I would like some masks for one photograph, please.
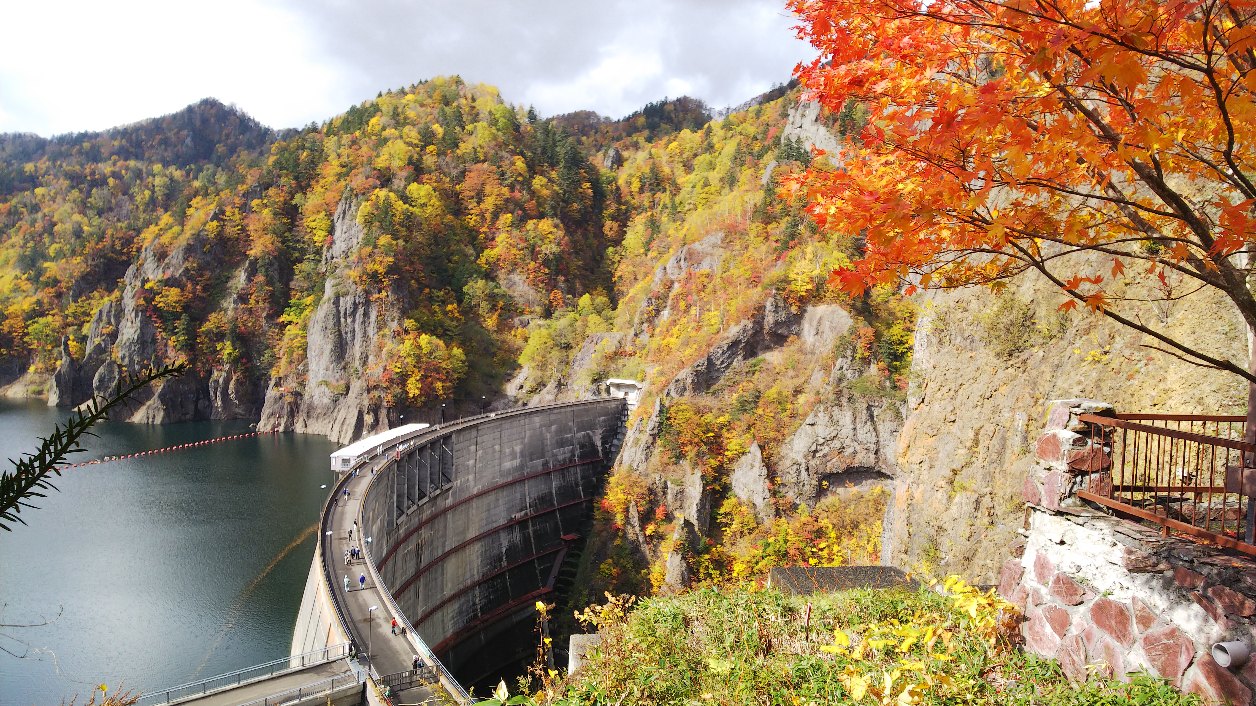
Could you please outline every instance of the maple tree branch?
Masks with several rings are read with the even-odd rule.
[[[1207,250],[1211,248],[1213,241],[1208,227],[1185,199],[1155,174],[1151,173],[1147,166],[1136,159],[1129,159],[1124,162],[1132,168],[1143,183],[1155,193],[1164,203],[1178,214],[1180,218],[1196,235]],[[1114,128],[1069,91],[1066,87],[1060,86],[1057,90],[1064,98],[1064,105],[1087,120],[1096,132],[1096,137],[1109,143],[1114,150],[1121,144],[1121,138]]]
[[[1223,167],[1219,164],[1201,152],[1192,149],[1185,143],[1178,141],[1174,143],[1189,157],[1205,165],[1219,178],[1242,193],[1248,198],[1256,198],[1256,189],[1249,189],[1249,183],[1245,178],[1241,180],[1237,179],[1233,176],[1234,170]],[[1239,170],[1240,174],[1245,170]]]
[[[1211,364],[1193,360],[1187,357],[1161,347],[1149,344],[1140,344],[1140,347],[1146,348],[1163,353],[1188,364],[1203,368],[1226,371],[1225,369]]]

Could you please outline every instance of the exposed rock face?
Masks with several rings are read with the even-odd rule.
[[[823,150],[835,158],[841,148],[841,144],[836,136],[825,127],[818,119],[820,115],[821,106],[817,103],[812,101],[803,101],[790,111],[787,125],[782,133],[782,138],[791,138],[800,140],[805,149],[817,148]]]
[[[667,387],[665,394],[670,397],[704,393],[721,380],[735,364],[749,360],[769,350],[780,347],[791,337],[799,333],[803,316],[793,311],[778,298],[770,298],[755,316],[732,327],[719,343],[705,356],[678,374]]]
[[[1056,310],[1060,296],[1033,280],[1020,280],[1008,294],[1034,306],[1034,322],[1022,330],[1008,331],[992,327],[990,311],[997,301],[985,289],[930,294],[917,327],[907,416],[898,440],[897,461],[901,470],[886,526],[885,558],[891,563],[909,568],[925,561],[943,572],[957,572],[978,583],[993,583],[1023,521],[1022,491],[1045,400],[1084,397],[1112,402],[1118,412],[1242,413],[1246,392],[1236,377],[1179,363],[1143,347],[1129,331],[1096,316],[1077,314],[1061,319]],[[1143,313],[1145,319],[1160,322],[1171,335],[1184,335],[1205,350],[1227,351],[1231,360],[1243,360],[1245,339],[1241,320],[1220,303],[1203,299]],[[1028,346],[1012,354],[998,336],[1023,335]],[[1055,333],[1046,336],[1034,329],[1053,329]],[[1209,326],[1198,325],[1206,314]]]
[[[688,467],[688,464],[684,464],[684,473],[679,481],[666,480],[666,503],[674,515],[693,525],[697,532],[704,535],[709,532],[713,507],[711,494],[705,485],[705,481],[700,470]]]
[[[777,469],[783,494],[793,502],[812,505],[830,489],[884,482],[896,473],[895,452],[901,421],[897,403],[862,400],[842,391],[832,402],[818,406],[781,448],[778,454]]]
[[[761,450],[757,442],[751,444],[749,451],[735,464],[730,477],[731,492],[740,500],[753,508],[759,520],[765,522],[773,518],[775,514],[769,489],[769,471],[764,462]]]
[[[135,373],[160,364],[164,358],[160,334],[152,316],[143,306],[144,287],[151,282],[181,284],[190,271],[220,266],[225,257],[218,242],[197,231],[167,251],[157,240],[147,245],[124,276],[122,295],[104,303],[92,318],[82,360],[74,360],[65,346],[60,365],[53,375],[48,394],[49,405],[73,407],[83,403],[93,395],[110,394],[124,371]],[[191,371],[139,392],[126,420],[144,423],[163,423],[212,418],[248,418],[256,415],[260,393],[257,384],[232,369],[213,371],[207,376]],[[244,279],[241,271],[229,287],[224,307],[230,310],[238,304],[235,298]]]
[[[70,353],[68,341],[62,340],[61,361],[59,366],[53,375],[52,383],[48,391],[48,406],[59,406],[63,400],[83,400],[88,398],[92,392],[87,388],[78,362],[73,359]]]
[[[806,350],[813,353],[820,352],[831,348],[836,340],[848,332],[853,322],[850,315],[842,307],[831,304],[823,304],[809,307],[804,311],[799,334]]]
[[[697,541],[697,536],[692,525],[687,521],[681,521],[677,525],[671,539],[673,550],[667,554],[665,562],[664,592],[669,592],[680,589],[689,584],[691,574],[691,570],[685,558]]]
[[[642,417],[630,419],[627,433],[616,464],[627,468],[644,469],[649,465],[656,446],[656,442],[660,429],[661,398],[655,398],[649,412]]]
[[[680,280],[689,272],[714,271],[719,265],[724,256],[723,233],[717,232],[699,241],[682,247],[662,266],[656,271],[651,287],[651,293],[637,314],[633,328],[634,337],[644,335],[649,325],[659,320],[666,320],[670,315],[670,311],[665,306]]]
[[[895,450],[903,414],[901,404],[890,400],[862,398],[846,390],[849,381],[867,371],[844,357],[823,368],[838,339],[849,331],[852,321],[848,313],[837,305],[818,305],[796,313],[779,299],[771,298],[750,318],[731,327],[710,352],[674,376],[648,413],[638,418],[630,429],[618,462],[622,466],[648,472],[666,465],[657,446],[662,406],[671,398],[706,395],[732,371],[758,356],[773,356],[791,350],[808,362],[797,373],[809,377],[821,398],[802,425],[784,441],[772,462],[766,461],[757,442],[730,468],[728,492],[753,509],[760,521],[769,521],[776,515],[776,494],[791,504],[815,505],[823,497],[844,487],[889,484],[897,472]],[[707,486],[699,470],[670,461],[671,469],[656,491],[672,515],[679,520],[670,550],[662,557],[663,591],[683,588],[692,573],[683,554],[684,548],[713,531],[714,508],[721,499]],[[684,275],[664,269],[656,284]],[[648,555],[651,547],[642,536],[639,544]]]
[[[623,163],[623,155],[616,147],[612,146],[606,149],[603,158],[603,164],[606,169],[614,171],[618,169]]]
[[[348,258],[361,242],[364,233],[354,217],[356,206],[343,200],[335,213],[331,245],[324,254],[323,265],[328,274],[322,297],[310,319],[307,335],[307,357],[299,378],[270,381],[261,415],[260,428],[321,434],[339,442],[346,442],[388,427],[382,400],[371,399],[366,372],[379,365],[380,339],[376,334],[389,325],[377,304],[345,274]]]

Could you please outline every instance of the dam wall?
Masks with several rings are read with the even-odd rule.
[[[473,684],[529,659],[537,644],[532,632],[537,600],[553,601],[563,563],[579,547],[590,522],[599,487],[615,456],[626,410],[624,399],[604,399],[487,415],[471,423],[452,424],[426,431],[404,446],[391,450],[386,463],[378,466],[361,503],[362,536],[371,538],[366,548],[382,582],[422,639],[463,684]],[[309,625],[321,625],[318,604],[310,596]],[[303,648],[325,638],[306,627]]]
[[[294,630],[290,654],[297,655],[312,652],[329,646],[348,642],[350,638],[342,626],[326,582],[323,578],[322,542],[316,542],[315,555],[312,560]]]

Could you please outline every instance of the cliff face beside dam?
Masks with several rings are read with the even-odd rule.
[[[978,582],[995,583],[1025,520],[1021,493],[1049,400],[1083,397],[1110,402],[1119,413],[1244,414],[1247,388],[1238,377],[1184,363],[1147,347],[1150,342],[1096,315],[1058,313],[1059,294],[1031,280],[1021,280],[997,297],[982,289],[931,295],[926,299],[916,334],[911,384],[895,452],[898,470],[886,533],[887,561],[909,567],[923,563],[939,573],[958,572]],[[1199,299],[1142,312],[1177,332],[1188,332],[1204,349],[1226,351],[1231,359],[1241,360],[1246,351],[1241,320],[1219,302]]]

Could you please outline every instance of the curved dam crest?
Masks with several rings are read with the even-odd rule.
[[[320,541],[314,557],[293,636],[291,652],[295,655],[353,639],[362,649],[371,643],[375,672],[380,676],[409,670],[411,654],[438,659],[463,685],[485,681],[532,655],[535,648],[532,632],[536,601],[552,599],[563,563],[589,526],[598,490],[618,451],[628,406],[623,398],[608,398],[497,413],[426,429],[391,440],[358,461],[340,479],[323,511]],[[360,545],[366,561],[343,565],[343,547]],[[392,617],[418,634],[399,638],[389,634]],[[369,585],[346,588],[342,576],[369,576]],[[455,698],[465,694],[458,682],[443,685]],[[356,520],[358,528],[351,541],[348,532]]]

